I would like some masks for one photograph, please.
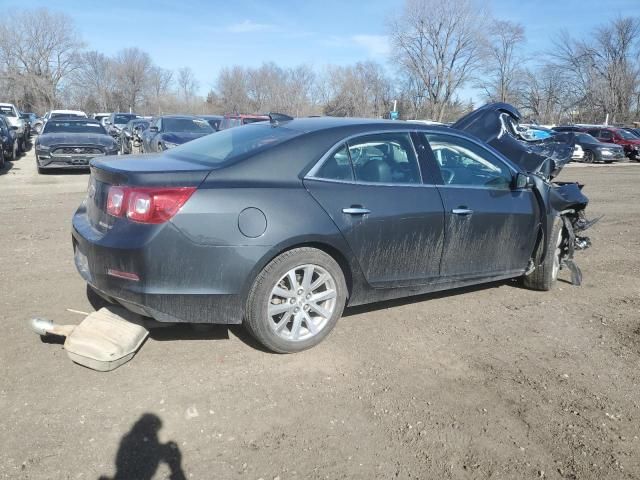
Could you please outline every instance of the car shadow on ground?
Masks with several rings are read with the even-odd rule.
[[[4,175],[14,168],[14,162],[5,159],[4,165],[1,169],[0,167],[0,175]]]
[[[112,477],[100,475],[99,480],[151,480],[156,473],[158,468],[162,463],[166,464],[170,472],[169,478],[173,480],[181,480],[186,479],[182,466],[182,455],[177,443],[171,440],[165,443],[160,443],[158,433],[162,427],[162,420],[156,415],[152,413],[145,413],[136,421],[130,430],[122,438],[115,459],[116,474]]]

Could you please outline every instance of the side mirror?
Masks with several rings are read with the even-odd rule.
[[[513,186],[514,189],[524,189],[533,186],[533,183],[529,175],[522,173],[517,173],[517,174],[514,179]]]
[[[149,128],[150,131],[156,133],[158,132],[158,128],[157,126],[153,126]]]

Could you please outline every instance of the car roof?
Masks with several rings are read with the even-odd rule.
[[[60,121],[68,122],[72,122],[93,123],[98,125],[102,124],[97,120],[90,118],[79,118],[76,116],[70,116],[66,117],[64,116],[61,116],[51,119],[52,122],[62,122]]]
[[[377,127],[384,130],[426,130],[451,131],[450,127],[442,125],[430,124],[392,120],[363,118],[345,117],[306,117],[304,118],[296,118],[290,121],[279,122],[279,124],[293,130],[297,130],[303,132],[309,132],[325,130],[337,128],[352,127],[356,130],[363,129],[370,130]]]
[[[69,110],[61,109],[59,110],[52,110],[48,113],[51,113],[49,114],[58,113],[75,114],[86,115],[86,113],[82,111],[76,110]]]
[[[203,118],[201,117],[196,115],[192,115],[184,114],[183,115],[177,114],[173,114],[169,115],[161,115],[153,118],[171,118],[182,119],[186,119]]]

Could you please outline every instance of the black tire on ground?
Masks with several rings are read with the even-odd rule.
[[[593,152],[589,150],[585,150],[584,152],[583,161],[585,163],[593,163],[594,161],[594,156]]]
[[[5,161],[4,150],[3,152],[0,148],[0,170],[4,169]]]
[[[250,334],[259,342],[268,349],[277,353],[293,353],[308,349],[320,343],[331,331],[341,316],[346,302],[347,294],[347,288],[343,272],[338,263],[329,254],[314,248],[304,247],[294,249],[283,253],[274,259],[258,274],[248,295],[245,311],[245,326]],[[304,265],[315,265],[321,267],[331,276],[335,284],[336,295],[334,311],[324,327],[317,333],[308,339],[295,341],[284,339],[275,332],[268,314],[268,306],[270,302],[272,290],[284,275],[291,270]]]
[[[24,138],[20,141],[19,148],[19,152],[22,153],[26,152],[27,148],[27,143],[26,138]]]
[[[543,262],[529,275],[523,277],[523,282],[524,286],[532,290],[547,291],[551,289],[556,282],[559,268],[559,260],[554,269],[554,263],[559,259],[557,249],[562,239],[563,229],[562,221],[558,217],[555,221],[547,241],[546,240],[547,253]],[[542,244],[536,253],[536,264],[542,253]]]

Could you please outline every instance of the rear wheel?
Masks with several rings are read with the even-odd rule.
[[[248,330],[259,342],[272,351],[280,353],[293,353],[313,347],[322,341],[331,331],[341,316],[346,301],[347,291],[345,280],[341,268],[333,258],[321,250],[306,247],[291,250],[280,255],[270,262],[257,276],[247,299],[245,320]]]
[[[529,275],[523,278],[524,286],[533,290],[546,291],[550,290],[557,280],[561,264],[563,236],[563,226],[561,220],[557,218],[551,231],[546,244],[546,255],[544,261],[536,267],[536,269]],[[542,246],[540,246],[536,255],[536,262],[537,264],[542,253]]]

